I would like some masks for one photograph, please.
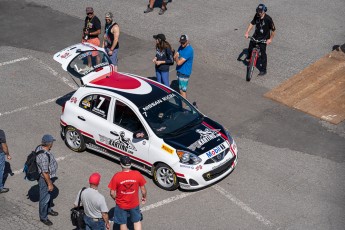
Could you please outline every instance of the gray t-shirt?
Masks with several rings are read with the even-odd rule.
[[[3,152],[2,143],[6,143],[6,139],[4,131],[0,129],[0,153]]]
[[[82,192],[81,199],[81,204],[84,208],[84,209],[86,216],[93,218],[102,218],[102,212],[104,213],[108,212],[108,208],[103,195],[98,192],[98,190],[91,188],[87,188]],[[80,190],[74,203],[77,207],[78,203],[79,197],[81,190]]]

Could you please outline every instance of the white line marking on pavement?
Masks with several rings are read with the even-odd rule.
[[[221,187],[217,185],[212,186],[212,188],[213,188],[219,192],[232,202],[251,215],[252,215],[259,221],[265,225],[272,228],[274,225],[268,220],[263,217],[263,216],[256,212],[247,205],[238,199]]]
[[[23,168],[20,169],[12,172],[14,175],[18,175],[22,173],[23,173]],[[57,162],[62,161],[67,157],[65,156],[60,157],[56,158],[56,160]]]
[[[149,205],[142,208],[141,209],[142,212],[146,211],[162,206],[178,200],[181,199],[185,198],[192,195],[196,194],[198,192],[192,192],[190,193],[183,193],[166,199]]]
[[[16,59],[9,61],[0,63],[0,67],[6,65],[10,64],[14,64],[14,63],[27,60],[31,58],[31,56],[27,56],[29,57],[24,57],[17,59]]]
[[[27,106],[19,108],[14,110],[1,113],[0,112],[0,117],[3,116],[11,114],[25,110],[36,107],[38,106],[47,104],[55,101],[60,98],[62,98],[65,96],[60,96],[55,98],[54,98],[46,100],[47,101],[40,102],[35,104],[31,106]]]

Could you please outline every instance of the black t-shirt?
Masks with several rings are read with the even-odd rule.
[[[85,18],[84,27],[84,29],[87,29],[90,33],[93,32],[94,32],[101,29],[101,23],[98,17],[97,16],[93,16],[91,19],[88,17]],[[95,38],[99,36],[97,35],[91,35],[88,37],[93,38]]]
[[[6,143],[6,139],[4,131],[0,129],[0,152],[3,152],[2,143]]]
[[[272,19],[269,15],[265,14],[264,18],[262,19],[255,14],[255,15],[252,21],[251,20],[251,24],[256,26],[255,31],[253,37],[256,39],[260,40],[265,39],[269,39],[270,37],[270,31],[275,31],[275,26]]]

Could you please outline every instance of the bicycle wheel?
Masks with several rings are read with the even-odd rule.
[[[253,54],[250,62],[247,67],[246,81],[250,81],[253,73],[254,67],[254,61],[256,57],[255,56],[257,55]]]

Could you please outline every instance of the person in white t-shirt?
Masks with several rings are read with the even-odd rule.
[[[105,229],[109,230],[110,226],[109,222],[108,211],[109,211],[103,195],[98,192],[98,186],[100,182],[101,175],[98,173],[93,173],[89,178],[90,187],[83,190],[81,196],[81,204],[84,208],[85,215],[84,219],[86,226],[86,230],[105,230]],[[78,204],[79,198],[81,191],[80,190],[74,203],[75,208]]]

